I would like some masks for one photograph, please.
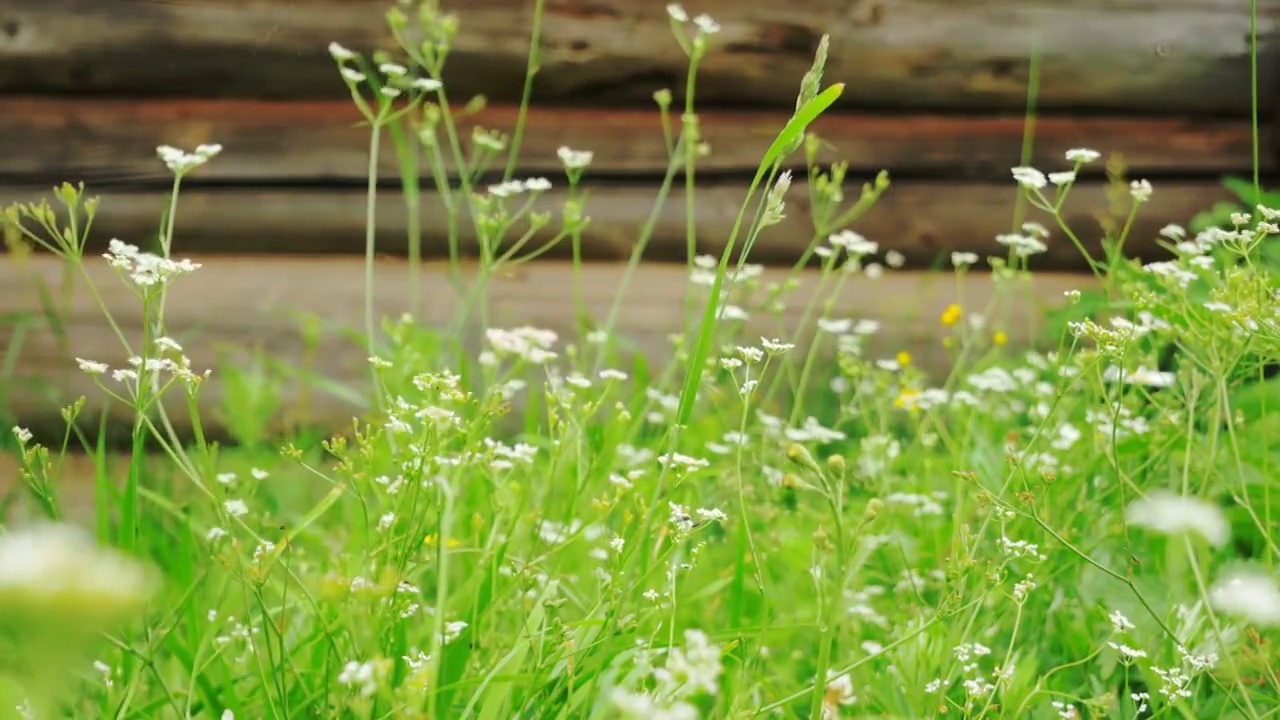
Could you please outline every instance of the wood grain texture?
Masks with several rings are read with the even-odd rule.
[[[189,188],[182,192],[178,207],[175,252],[323,254],[365,251],[365,192],[360,189],[252,189],[232,188]],[[1012,180],[1002,184],[908,181],[893,184],[854,229],[881,245],[882,251],[897,250],[915,267],[928,266],[958,250],[986,253],[1002,252],[994,236],[1010,231],[1018,189]],[[593,260],[627,259],[658,195],[650,185],[612,184],[588,188],[584,210],[591,220],[583,235],[582,255]],[[1162,257],[1166,252],[1155,244],[1158,230],[1169,222],[1186,223],[1193,214],[1229,196],[1216,180],[1156,183],[1154,198],[1141,209],[1125,253],[1138,258]],[[139,245],[155,237],[161,212],[167,206],[168,194],[156,191],[97,192],[89,185],[86,193],[102,197],[92,232],[92,246],[100,249],[113,236]],[[807,185],[796,182],[788,193],[786,219],[763,232],[751,254],[751,261],[772,265],[794,263],[811,241],[813,230]],[[722,253],[747,190],[747,184],[706,182],[696,195],[697,246],[700,252]],[[656,260],[686,259],[685,206],[682,195],[675,194],[664,204],[645,258]],[[1109,208],[1105,184],[1081,182],[1073,189],[1066,214],[1072,229],[1095,250],[1102,235],[1094,215]],[[406,209],[398,190],[383,190],[377,209],[377,248],[382,253],[402,255],[407,250]],[[447,218],[438,195],[425,192],[422,205],[423,255],[448,257]],[[1032,265],[1038,269],[1088,270],[1078,251],[1060,231],[1053,233],[1048,253],[1037,257]],[[553,189],[534,204],[556,219],[538,235],[539,239],[555,234],[567,192]],[[48,196],[0,187],[0,206]],[[463,221],[459,240],[463,253],[475,254],[473,224]],[[546,255],[565,258],[572,248],[566,240]],[[865,178],[855,178],[846,192],[852,196]],[[518,223],[507,239],[517,238],[527,226]],[[1050,219],[1035,211],[1030,217],[1047,223]]]
[[[294,367],[302,367],[359,391],[367,377],[366,349],[343,332],[363,328],[363,263],[355,258],[196,257],[205,267],[175,283],[168,294],[166,316],[170,334],[183,343],[195,369],[220,369],[224,361],[246,367],[245,352],[259,349]],[[0,347],[13,354],[0,364],[16,368],[6,396],[20,423],[47,430],[58,427],[57,407],[81,395],[88,397],[90,413],[102,408],[103,394],[72,360],[82,356],[122,367],[126,357],[80,278],[66,282],[61,264],[46,256],[0,259],[0,319]],[[942,372],[949,362],[939,342],[938,317],[949,304],[958,301],[975,310],[986,307],[998,291],[988,275],[974,272],[960,285],[951,273],[891,272],[876,281],[857,277],[845,283],[836,298],[832,317],[872,318],[883,322],[884,332],[872,339],[867,351],[880,358],[907,349],[927,371]],[[572,265],[543,261],[493,279],[489,287],[491,327],[510,327],[529,324],[558,331],[569,342],[574,314]],[[657,366],[670,358],[667,335],[682,329],[686,276],[683,266],[643,263],[631,282],[619,320],[618,338]],[[1063,303],[1063,291],[1092,287],[1091,276],[1039,273],[1032,283],[1006,289],[1000,313],[1013,348],[1036,340],[1045,308]],[[757,314],[748,321],[742,337],[782,336],[806,343],[812,329],[799,327],[804,308],[811,297],[828,298],[811,271],[800,274],[800,286],[778,318]],[[290,412],[303,412],[310,422],[328,427],[349,426],[350,417],[363,411],[340,397],[312,391],[303,398],[298,382],[283,380],[276,386]],[[134,345],[142,323],[140,303],[102,261],[88,263],[89,274],[106,307]],[[428,266],[419,277],[426,304],[416,320],[428,327],[445,328],[454,317],[458,302],[441,266]],[[407,293],[410,271],[403,261],[382,261],[377,264],[374,299],[378,317],[397,317],[409,308]],[[581,292],[594,322],[602,322],[622,283],[623,264],[588,265]],[[211,431],[216,432],[222,389],[217,373],[202,391]],[[39,282],[51,289],[62,334],[51,332],[37,290]],[[301,335],[305,316],[317,317],[323,330],[318,344],[308,354]],[[769,268],[761,280],[766,283],[783,279],[787,273]],[[16,342],[14,318],[29,319]]]
[[[723,25],[698,73],[698,93],[702,103],[784,107],[792,103],[822,33],[832,34],[826,82],[847,82],[843,107],[1023,108],[1032,50],[1042,52],[1041,107],[1199,113],[1246,113],[1250,97],[1248,64],[1249,4],[1236,0],[820,0],[706,0],[688,5],[691,13],[707,12]],[[0,91],[262,98],[342,97],[345,92],[325,48],[333,40],[361,51],[392,47],[384,16],[391,0],[8,0],[0,15]],[[540,100],[644,102],[660,87],[682,92],[687,61],[673,37],[663,3],[646,0],[548,0],[536,96]],[[518,97],[528,53],[533,4],[530,0],[473,0],[445,5],[462,23],[445,77],[455,98],[481,93],[500,100]],[[1259,31],[1267,42],[1275,31],[1280,0],[1260,0]]]
[[[28,97],[4,99],[0,123],[0,176],[12,182],[164,180],[166,172],[154,153],[158,144],[188,148],[217,141],[226,152],[194,176],[197,180],[234,182],[355,181],[366,179],[369,136],[350,101],[61,100]],[[834,114],[819,119],[811,129],[824,141],[820,162],[845,161],[855,170],[1003,180],[1020,160],[1025,126],[1024,117]],[[1121,157],[1132,171],[1152,175],[1167,173],[1247,173],[1252,166],[1250,129],[1248,122],[1134,117],[1100,118],[1049,116],[1035,121],[1033,164],[1058,167],[1066,150],[1083,146]],[[589,177],[662,176],[669,161],[657,110],[557,108],[532,108],[524,130],[520,168],[527,173],[561,174],[556,151],[561,145],[594,151]],[[778,111],[711,111],[700,114],[700,129],[713,151],[698,164],[701,171],[751,173],[790,114]],[[464,117],[459,129],[468,142],[473,126],[511,134],[517,123],[517,107],[493,106]],[[383,143],[379,174],[390,181],[400,178],[394,146]],[[1274,168],[1269,151],[1264,154],[1264,172]],[[803,167],[804,157],[798,154],[791,161]]]

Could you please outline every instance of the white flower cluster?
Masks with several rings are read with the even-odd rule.
[[[1016,256],[1023,258],[1046,252],[1048,248],[1043,239],[1048,238],[1049,231],[1038,223],[1028,222],[1022,226],[1022,233],[1010,233],[997,235],[995,239],[997,243],[1010,248]]]
[[[622,718],[630,720],[699,720],[700,711],[689,700],[700,695],[715,695],[719,689],[719,678],[723,671],[720,648],[710,643],[708,637],[702,631],[691,629],[685,631],[685,646],[669,648],[668,658],[663,667],[655,668],[650,672],[656,684],[652,691],[637,691],[618,686],[611,692],[610,699]],[[656,601],[660,595],[650,589],[645,596]]]
[[[552,189],[552,184],[547,178],[537,177],[524,180],[513,180],[489,186],[488,190],[491,195],[501,198],[512,197],[526,192],[533,193],[545,192]]]
[[[134,356],[127,359],[132,368],[117,368],[113,370],[107,363],[77,357],[76,361],[80,370],[91,376],[101,376],[110,372],[114,381],[123,383],[137,381],[140,374],[157,376],[163,373],[190,386],[195,384],[208,377],[211,371],[206,370],[202,376],[193,373],[189,358],[182,354],[183,349],[177,342],[167,337],[159,337],[154,342],[156,356],[145,358]]]
[[[186,259],[176,261],[153,254],[140,251],[138,247],[113,238],[109,243],[108,252],[104,254],[109,266],[127,274],[138,287],[146,288],[164,284],[176,277],[194,272],[202,266]]]
[[[691,19],[700,34],[711,35],[718,33],[720,30],[720,25],[707,14],[700,14]],[[674,3],[666,5],[668,16],[675,22],[681,24],[690,22],[690,18],[688,14],[680,4]]]
[[[222,146],[218,144],[200,144],[193,152],[189,153],[175,147],[167,145],[161,145],[157,147],[157,155],[175,175],[182,176],[207,162],[222,151]]]
[[[690,283],[700,286],[709,287],[714,285],[719,261],[713,255],[697,255],[694,261],[694,266],[690,275]],[[740,270],[732,263],[727,270],[723,287],[725,291],[735,285],[759,278],[764,272],[764,265],[754,264],[745,264]],[[726,307],[726,317],[730,317],[731,314]]]
[[[513,329],[486,329],[486,336],[492,348],[492,352],[482,356],[481,362],[491,364],[501,357],[514,356],[524,361],[540,365],[556,358],[558,354],[550,349],[558,339],[558,334],[553,331],[526,326]]]
[[[399,97],[405,87],[426,92],[435,92],[444,86],[439,80],[425,77],[412,77],[408,68],[400,64],[391,62],[384,62],[378,65],[378,71],[384,75],[388,82],[379,91],[384,97],[392,99]],[[368,80],[367,74],[346,65],[358,59],[358,54],[336,42],[331,42],[328,47],[328,51],[338,65],[342,78],[351,85],[356,85]]]
[[[577,150],[564,146],[560,146],[557,151],[557,155],[568,171],[585,169],[592,161],[594,155],[592,151]]]

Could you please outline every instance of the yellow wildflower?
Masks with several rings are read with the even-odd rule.
[[[941,317],[941,321],[943,325],[948,327],[953,326],[960,321],[962,313],[961,307],[957,304],[952,303],[944,312]]]
[[[895,406],[900,409],[905,409],[907,406],[911,398],[919,394],[918,390],[909,388],[905,388],[895,400]]]
[[[897,363],[902,367],[906,367],[912,363],[912,357],[910,353],[904,350],[898,353],[896,356]]]
[[[1008,335],[1003,331],[996,331],[993,336],[993,341],[994,345],[998,346],[1002,346],[1008,343]]]

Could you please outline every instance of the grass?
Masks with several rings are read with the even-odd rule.
[[[741,336],[741,312],[768,313],[791,285],[763,286],[748,255],[788,208],[791,157],[807,157],[815,227],[812,245],[796,269],[816,258],[825,291],[884,272],[877,245],[855,233],[857,219],[890,189],[887,176],[847,189],[844,166],[818,167],[810,124],[840,96],[841,85],[822,86],[825,40],[800,88],[795,113],[762,159],[722,256],[698,257],[689,225],[688,316],[670,364],[651,369],[614,334],[628,283],[602,319],[582,307],[574,334],[488,326],[486,280],[563,242],[578,250],[590,208],[581,185],[591,154],[564,148],[564,179],[519,179],[517,156],[542,26],[536,21],[520,123],[510,137],[484,130],[460,138],[441,76],[457,21],[428,5],[419,15],[388,14],[405,56],[364,58],[336,44],[330,49],[366,125],[374,158],[386,132],[403,161],[406,201],[414,208],[420,169],[446,198],[455,289],[466,301],[453,328],[365,316],[371,411],[327,441],[265,434],[277,405],[270,362],[204,376],[169,336],[163,301],[197,267],[173,255],[182,181],[223,149],[159,150],[175,179],[156,254],[113,243],[107,258],[147,312],[140,344],[116,328],[132,367],[80,363],[108,396],[134,410],[129,458],[112,458],[70,405],[65,442],[50,449],[15,427],[31,516],[0,539],[1,713],[16,716],[147,718],[697,718],[701,717],[1268,718],[1280,712],[1275,629],[1280,619],[1274,498],[1280,417],[1267,367],[1280,361],[1275,268],[1257,259],[1280,231],[1269,208],[1252,209],[1195,235],[1166,227],[1169,261],[1143,264],[1125,258],[1122,247],[1151,186],[1116,181],[1130,211],[1100,243],[1062,219],[1076,174],[1100,156],[1073,150],[1051,176],[1027,167],[1013,169],[1020,210],[1002,257],[951,256],[955,274],[990,273],[1001,290],[988,308],[953,306],[937,322],[953,363],[948,377],[928,377],[905,357],[875,358],[863,348],[876,323],[835,316],[820,291],[779,340]],[[1029,266],[1046,243],[1068,240],[1087,254],[1103,290],[1066,298],[1045,352],[1007,347],[1006,319],[1034,279]],[[697,204],[696,68],[714,47],[716,23],[672,8],[672,30],[691,60],[682,114],[674,118],[670,92],[655,97],[671,160],[651,220],[636,239],[633,270],[680,174],[687,207]],[[95,201],[67,184],[50,204],[13,206],[6,215],[9,238],[56,254],[82,283]],[[95,460],[96,502],[90,537],[67,532],[61,461],[77,443]],[[532,200],[554,182],[567,182],[571,197],[559,218],[533,212]],[[457,239],[465,222],[480,240],[477,270],[463,273]],[[220,409],[236,442],[224,447],[206,440],[201,419]],[[227,407],[207,408],[199,392],[206,382],[228,382]],[[179,437],[168,413],[186,411],[194,433]],[[411,263],[421,263],[417,219],[410,222]],[[367,209],[373,218],[380,189],[371,175]],[[480,349],[465,341],[470,327],[486,328]],[[367,260],[371,269],[378,238],[368,223]],[[500,184],[481,182],[492,166],[504,168]]]

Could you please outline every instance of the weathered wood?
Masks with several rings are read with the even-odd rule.
[[[5,101],[13,113],[0,118],[0,154],[6,158],[3,174],[11,178],[127,180],[164,177],[153,149],[162,142],[189,148],[204,142],[220,142],[228,151],[196,176],[205,180],[292,180],[363,179],[367,171],[368,133],[354,126],[360,115],[344,101],[261,102],[257,101],[71,101],[24,98]],[[992,117],[829,115],[816,122],[812,130],[824,141],[821,161],[845,160],[855,169],[966,176],[998,173],[1001,178],[1019,161],[1025,122],[1023,117]],[[1252,166],[1250,132],[1247,122],[1136,118],[1039,117],[1034,125],[1036,163],[1060,164],[1066,149],[1090,145],[1120,155],[1135,172],[1244,172]],[[524,136],[521,168],[528,172],[558,173],[557,148],[566,145],[595,151],[591,175],[661,174],[669,162],[657,112],[620,109],[534,109],[529,113]],[[699,163],[703,170],[750,172],[788,118],[785,113],[764,111],[702,113],[701,129],[713,152]],[[496,106],[464,118],[459,128],[466,138],[475,125],[510,133],[516,125],[516,107]],[[400,177],[394,148],[384,142],[379,174],[391,180]]]
[[[166,171],[154,155],[157,144],[188,148],[217,141],[226,152],[193,177],[200,181],[292,181],[363,180],[368,174],[368,132],[356,125],[361,116],[349,101],[74,100],[14,98],[4,100],[5,114],[0,116],[0,177],[25,182],[164,180]],[[821,117],[812,129],[823,141],[821,162],[847,161],[854,170],[1003,180],[1020,160],[1025,124],[1024,117],[886,116],[844,114]],[[1058,168],[1067,149],[1085,146],[1122,157],[1131,171],[1149,175],[1167,173],[1247,173],[1252,166],[1250,129],[1248,122],[1159,118],[1047,117],[1035,120],[1033,163]],[[667,169],[668,157],[657,110],[534,108],[527,117],[519,167],[526,173],[560,174],[557,148],[567,146],[595,152],[589,178],[620,175],[660,176]],[[790,114],[778,111],[710,112],[700,113],[700,131],[713,152],[699,162],[702,171],[751,173]],[[475,125],[509,134],[515,129],[518,107],[492,106],[463,118],[459,130],[468,141]],[[383,142],[379,174],[390,181],[400,178],[395,147]],[[1275,166],[1267,152],[1262,169],[1269,171]],[[791,160],[803,167],[802,153]]]
[[[255,257],[196,257],[205,267],[173,284],[167,297],[166,314],[170,334],[183,343],[195,369],[215,368],[215,376],[201,392],[205,407],[213,411],[205,430],[217,432],[216,407],[224,393],[216,372],[220,360],[244,364],[244,352],[261,348],[289,366],[304,368],[359,390],[368,372],[363,344],[342,335],[345,329],[363,329],[363,266],[356,258],[275,258]],[[85,394],[92,412],[102,407],[102,393],[72,362],[78,356],[121,366],[127,358],[80,279],[65,285],[61,264],[45,256],[0,260],[0,318],[37,317],[43,313],[35,285],[40,281],[52,288],[67,345],[62,346],[44,322],[29,323],[15,361],[16,380],[9,385],[9,400],[21,424],[45,428],[58,427],[57,404]],[[975,312],[985,308],[997,292],[988,275],[975,271],[961,284],[949,273],[891,271],[878,280],[855,278],[844,283],[832,315],[881,320],[884,332],[871,340],[867,351],[878,357],[909,349],[923,368],[939,373],[949,362],[939,342],[938,317],[948,305],[959,300]],[[574,311],[574,275],[571,264],[540,261],[493,279],[489,290],[491,327],[509,327],[530,324],[559,331],[565,343],[572,340]],[[658,366],[670,357],[667,335],[682,329],[686,276],[683,266],[642,264],[631,282],[616,335]],[[1063,291],[1091,287],[1092,276],[1041,273],[1029,284],[1015,288],[1000,311],[1013,348],[1036,339],[1044,308],[1062,303]],[[283,382],[277,386],[291,413],[303,413],[309,422],[332,428],[344,426],[362,410],[340,398],[312,390],[304,399],[297,383]],[[87,268],[106,306],[132,343],[137,343],[142,322],[140,303],[102,261],[92,261]],[[802,273],[800,286],[779,318],[759,314],[748,320],[745,337],[782,335],[805,343],[810,330],[798,328],[805,306],[818,290],[814,271]],[[403,261],[382,261],[377,264],[374,293],[377,316],[396,317],[408,309],[407,287],[411,274]],[[417,320],[428,327],[446,328],[459,304],[441,266],[430,266],[421,274],[421,288],[428,300]],[[621,284],[624,264],[589,264],[583,274],[582,294],[594,322],[602,322]],[[304,314],[319,318],[325,333],[308,354],[301,336]],[[0,324],[0,348],[12,348],[15,330],[11,321]],[[787,273],[768,268],[761,282],[778,281]]]
[[[176,252],[357,253],[365,250],[365,192],[360,189],[290,189],[192,188],[183,191],[177,210]],[[1018,189],[1012,180],[999,184],[905,181],[894,184],[856,225],[857,231],[881,244],[882,251],[898,250],[916,267],[932,264],[957,249],[989,254],[1002,252],[994,236],[1010,231]],[[658,195],[654,187],[621,184],[590,187],[584,205],[591,222],[583,234],[583,256],[595,260],[627,259]],[[1229,195],[1216,181],[1157,182],[1153,199],[1142,208],[1125,252],[1142,259],[1166,254],[1155,243],[1158,230],[1169,222],[1186,223],[1194,213]],[[95,249],[114,236],[138,244],[155,237],[161,211],[167,207],[168,195],[155,191],[104,192],[90,238]],[[808,189],[804,183],[795,183],[788,194],[786,219],[764,231],[751,254],[751,261],[773,265],[793,263],[800,257],[813,235]],[[696,204],[697,244],[701,252],[722,252],[747,191],[746,184],[707,184],[698,191]],[[686,258],[685,204],[678,190],[664,205],[645,258],[666,260]],[[1073,189],[1066,214],[1071,227],[1090,245],[1098,248],[1099,226],[1092,214],[1109,208],[1105,184],[1081,182]],[[383,190],[377,212],[377,248],[381,253],[402,254],[407,250],[405,206],[398,191]],[[424,258],[447,256],[448,240],[446,214],[436,193],[424,193],[422,216]],[[1078,251],[1059,231],[1054,233],[1048,253],[1035,257],[1033,266],[1042,269],[1088,269]],[[558,218],[568,194],[555,188],[534,204],[557,219],[537,237],[546,238],[558,231]],[[47,195],[0,189],[0,207],[16,200],[35,200]],[[462,252],[475,253],[473,224],[464,221],[459,235]],[[566,257],[571,249],[567,241],[550,250],[549,257]],[[509,242],[525,231],[522,223],[507,236]],[[856,178],[847,192],[854,196],[863,178]],[[1030,217],[1047,222],[1040,212]],[[99,194],[89,185],[88,195]]]
[[[1233,0],[1167,1],[887,0],[706,0],[688,5],[691,14],[707,12],[723,25],[700,69],[697,86],[701,102],[790,106],[822,33],[832,34],[826,81],[847,83],[843,107],[1019,109],[1024,105],[1032,50],[1042,53],[1040,100],[1043,107],[1244,114],[1250,98],[1248,63],[1249,3]],[[335,40],[362,51],[393,47],[384,16],[391,0],[281,0],[246,3],[242,0],[10,0],[0,14],[0,91],[188,96],[339,97],[346,94],[325,47]],[[652,92],[663,87],[682,93],[688,60],[675,41],[662,3],[649,0],[551,0],[547,3],[537,99],[648,102]],[[534,5],[530,0],[471,0],[447,5],[462,22],[445,78],[455,98],[482,93],[501,100],[520,96]],[[1265,41],[1275,32],[1280,0],[1260,0],[1259,29]]]

